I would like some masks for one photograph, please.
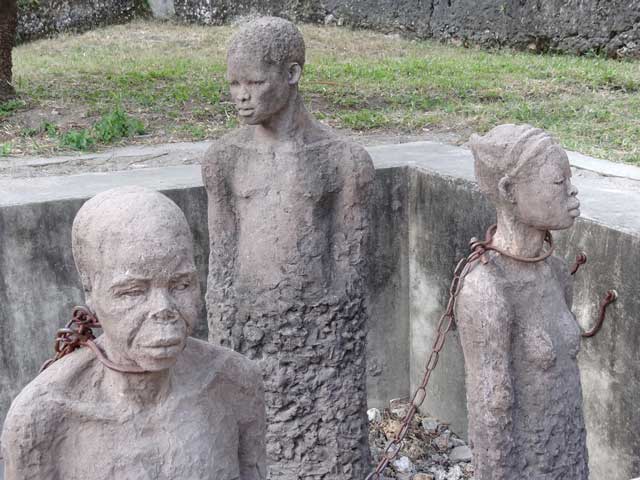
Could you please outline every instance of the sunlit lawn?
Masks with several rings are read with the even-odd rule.
[[[464,138],[472,131],[483,132],[500,122],[530,123],[553,132],[565,147],[601,158],[640,164],[640,62],[618,61],[599,58],[527,54],[507,50],[494,52],[443,45],[429,41],[411,41],[392,36],[337,27],[303,26],[309,56],[301,88],[315,114],[330,125],[357,131],[420,132],[424,129],[459,132]],[[94,125],[120,107],[128,115],[143,122],[145,134],[113,141],[124,142],[155,142],[214,138],[237,125],[224,80],[226,42],[232,31],[232,27],[203,27],[138,21],[131,24],[100,29],[81,35],[70,35],[23,45],[15,49],[15,77],[20,100],[0,107],[0,154],[43,154],[71,148],[61,140],[66,133],[80,131],[92,135]],[[72,148],[99,148],[106,143],[98,140],[93,144]]]

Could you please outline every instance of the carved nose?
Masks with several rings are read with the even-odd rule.
[[[177,310],[171,297],[167,292],[160,291],[156,291],[152,299],[152,304],[150,310],[150,315],[152,319],[163,321],[176,321],[179,317]]]
[[[578,190],[576,186],[573,184],[571,184],[569,190],[569,195],[571,196],[575,196],[578,194]]]
[[[238,100],[242,101],[246,101],[250,99],[250,94],[247,88],[241,87],[238,94]]]

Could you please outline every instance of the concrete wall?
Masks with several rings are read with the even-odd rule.
[[[443,309],[455,261],[467,253],[469,237],[483,234],[495,214],[474,187],[470,154],[466,149],[426,142],[414,144],[370,148],[377,168],[373,246],[375,268],[371,276],[372,295],[370,332],[368,337],[369,403],[382,408],[391,398],[406,397],[420,380],[436,323]],[[615,286],[621,297],[612,308],[602,333],[584,342],[580,355],[592,479],[628,480],[640,476],[640,348],[640,294],[640,169],[610,164],[571,154],[575,178],[583,205],[583,216],[572,230],[557,236],[558,252],[570,260],[582,249],[589,254],[589,263],[581,269],[576,283],[575,313],[585,327],[594,320],[599,300],[607,289]],[[165,191],[183,208],[194,232],[198,264],[204,287],[207,259],[206,201],[197,165],[101,174],[11,180],[0,178],[0,420],[4,415],[12,397],[35,375],[42,361],[50,355],[53,335],[67,317],[71,307],[81,301],[81,291],[70,253],[70,226],[76,212],[86,198],[116,185],[139,184]],[[456,332],[452,332],[432,380],[424,410],[450,423],[454,431],[466,433],[464,362]],[[198,336],[206,336],[204,321]]]

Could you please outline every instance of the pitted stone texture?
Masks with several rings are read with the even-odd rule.
[[[18,42],[23,42],[57,34],[66,31],[73,31],[77,32],[89,30],[100,26],[127,22],[133,18],[137,12],[141,10],[141,2],[134,0],[39,0],[27,3],[19,9],[17,36]]]
[[[211,338],[258,361],[264,371],[268,422],[268,451],[271,462],[271,479],[362,479],[369,463],[367,440],[365,344],[366,328],[366,299],[360,268],[367,262],[363,252],[368,225],[365,213],[367,191],[371,185],[370,159],[363,149],[334,138],[308,145],[300,150],[286,153],[260,150],[250,144],[250,129],[245,129],[212,146],[203,170],[210,197],[210,217],[211,259],[207,302]],[[216,200],[214,183],[227,182],[228,190]],[[221,223],[234,225],[224,236]],[[221,262],[222,257],[230,259],[226,265]]]
[[[85,203],[74,220],[72,239],[74,257],[85,293],[86,303],[100,321],[104,333],[94,342],[111,362],[130,370],[136,367],[140,373],[122,373],[106,367],[89,348],[82,348],[60,359],[37,376],[14,400],[3,427],[2,444],[6,480],[51,479],[170,479],[263,480],[266,476],[264,397],[260,372],[255,364],[234,351],[188,337],[199,317],[201,298],[194,258],[192,235],[183,213],[170,199],[156,192],[138,187],[123,187],[104,192]]]
[[[553,255],[538,263],[524,263],[490,251],[486,263],[478,262],[465,279],[458,301],[458,322],[465,359],[470,442],[472,446],[476,480],[544,479],[549,480],[588,480],[586,440],[579,369],[576,358],[580,348],[581,330],[571,311],[573,284],[565,261]],[[503,250],[519,256],[534,257],[540,254],[546,230],[568,229],[579,214],[576,190],[571,184],[568,160],[563,150],[543,131],[527,126],[504,125],[494,129],[483,138],[474,137],[471,141],[480,188],[496,206],[499,226],[492,243]]]
[[[260,18],[242,26],[230,42],[227,73],[233,100],[246,127],[224,137],[210,148],[203,163],[203,177],[209,199],[210,265],[207,298],[210,338],[257,360],[263,368],[269,429],[267,439],[271,479],[360,480],[366,476],[370,461],[366,408],[366,368],[365,347],[368,299],[366,286],[370,221],[369,205],[374,177],[372,161],[363,148],[342,139],[315,121],[308,113],[297,91],[304,61],[304,40],[294,24],[278,18]]]

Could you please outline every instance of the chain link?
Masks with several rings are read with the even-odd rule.
[[[56,361],[82,347],[87,347],[93,351],[99,361],[109,369],[123,373],[145,373],[146,371],[138,366],[129,366],[117,365],[109,360],[94,341],[96,337],[93,333],[93,328],[101,328],[101,324],[93,313],[87,307],[77,306],[73,308],[72,319],[67,323],[65,327],[57,331],[54,347],[55,355],[41,366],[40,373],[41,373]]]

